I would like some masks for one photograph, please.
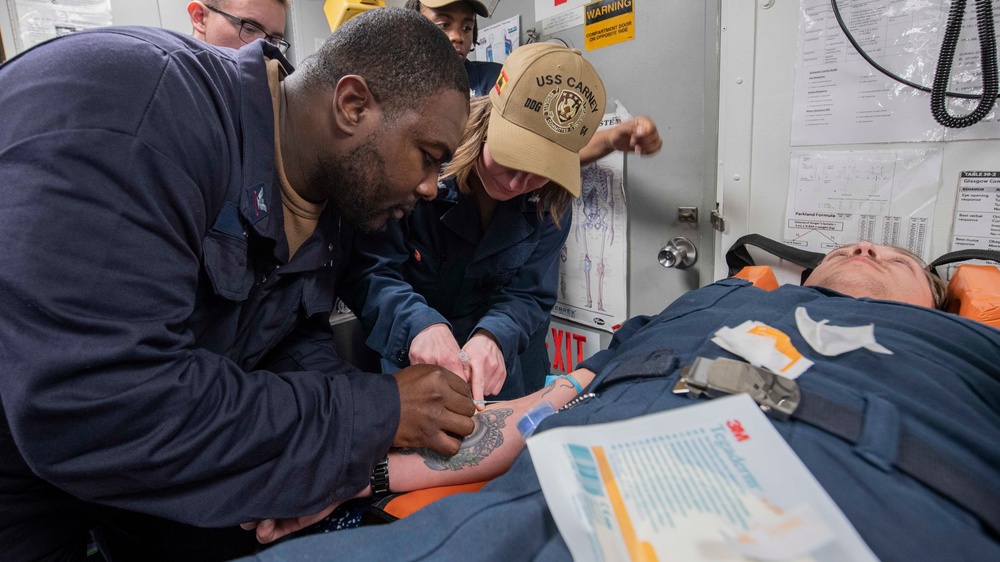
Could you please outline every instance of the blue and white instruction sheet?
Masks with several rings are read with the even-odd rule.
[[[656,561],[763,560],[867,561],[877,559],[824,490],[748,395],[736,395],[682,408],[608,424],[558,428],[532,436],[527,443],[545,497],[559,529],[575,561],[632,560]]]

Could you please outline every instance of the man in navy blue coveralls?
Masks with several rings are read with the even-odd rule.
[[[392,445],[426,446],[452,455],[473,427],[471,393],[462,379],[438,367],[416,366],[392,375],[362,373],[335,356],[328,319],[355,228],[370,231],[436,193],[436,174],[460,140],[468,115],[468,82],[445,37],[424,18],[402,9],[381,9],[351,19],[294,73],[275,46],[259,41],[234,51],[154,28],[111,28],[73,34],[31,49],[0,67],[0,385],[0,559],[83,559],[92,529],[110,559],[222,559],[252,552],[257,544],[238,524],[269,518],[310,514],[367,486],[375,464]]]
[[[538,430],[613,421],[696,403],[671,392],[683,368],[699,356],[736,358],[710,341],[717,329],[753,319],[788,334],[794,347],[815,363],[796,380],[803,394],[800,410],[824,401],[858,432],[848,440],[795,413],[791,420],[771,422],[845,514],[874,553],[884,561],[1000,560],[1000,359],[1000,331],[980,323],[927,307],[937,303],[925,273],[911,255],[865,243],[832,252],[801,287],[786,285],[768,293],[740,279],[728,279],[684,295],[656,316],[631,319],[617,332],[611,346],[580,365],[597,376],[584,391],[595,395],[544,420]],[[260,561],[343,559],[402,560],[570,560],[569,552],[546,505],[528,452],[523,450],[506,473],[475,493],[449,496],[394,524],[299,538],[257,555]],[[861,349],[834,356],[819,355],[800,335],[795,316],[796,307],[804,307],[810,318],[841,326],[873,325],[876,341],[893,352],[890,356]],[[918,459],[925,465],[916,469],[906,459]]]

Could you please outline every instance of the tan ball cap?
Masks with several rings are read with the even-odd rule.
[[[475,13],[480,16],[485,18],[489,18],[489,11],[485,3],[480,0],[420,0],[420,3],[429,8],[440,8],[461,1],[468,3]]]
[[[584,59],[580,51],[551,43],[532,43],[515,49],[508,57],[490,94],[492,106],[486,143],[494,160],[506,167],[543,176],[563,187],[574,196],[580,196],[580,167],[579,152],[590,140],[600,125],[606,102],[604,85],[591,64]]]

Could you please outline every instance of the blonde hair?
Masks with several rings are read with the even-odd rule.
[[[948,303],[947,283],[938,275],[936,271],[925,262],[921,256],[903,247],[897,246],[888,246],[902,254],[906,255],[916,261],[919,265],[928,283],[931,292],[933,304],[933,308],[940,310],[946,310]]]
[[[481,155],[483,145],[486,141],[492,105],[488,96],[473,98],[470,104],[470,114],[463,138],[450,161],[442,171],[441,179],[454,178],[460,192],[464,194],[471,194],[470,177],[475,174],[475,165]],[[540,218],[546,211],[550,213],[556,226],[560,227],[560,219],[572,203],[574,196],[561,186],[551,181],[538,190],[539,202],[537,209]]]

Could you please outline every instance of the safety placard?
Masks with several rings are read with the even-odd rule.
[[[585,22],[585,47],[588,51],[634,39],[635,32],[634,23],[634,0],[599,0],[585,6],[584,10]]]

